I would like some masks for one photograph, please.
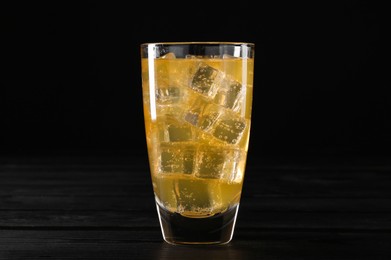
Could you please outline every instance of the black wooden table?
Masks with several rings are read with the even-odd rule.
[[[163,242],[157,216],[146,158],[138,156],[62,156],[0,157],[0,259],[188,259],[391,259],[391,161],[387,158],[284,158],[255,158],[248,164],[242,199],[233,240],[230,244],[223,246],[172,246]]]

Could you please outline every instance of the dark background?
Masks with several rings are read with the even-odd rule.
[[[253,120],[249,159],[256,161],[257,156],[389,156],[391,141],[390,111],[386,109],[390,101],[389,79],[384,63],[388,63],[384,38],[389,31],[384,29],[384,17],[381,13],[384,8],[373,1],[343,1],[315,3],[304,3],[272,1],[264,2],[241,1],[236,3],[212,2],[150,2],[140,3],[113,1],[28,1],[1,5],[1,61],[3,65],[0,91],[1,119],[0,152],[5,155],[68,154],[146,154],[142,107],[139,45],[145,42],[168,41],[242,41],[255,43],[255,75]]]

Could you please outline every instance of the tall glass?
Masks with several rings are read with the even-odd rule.
[[[243,42],[162,42],[141,44],[141,55],[143,104],[147,145],[152,183],[163,239],[170,244],[226,244],[232,240],[239,207],[249,144],[252,106],[254,69],[254,44]]]

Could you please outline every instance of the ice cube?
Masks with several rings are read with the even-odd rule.
[[[222,179],[226,180],[230,182],[238,182],[242,181],[243,174],[240,169],[244,167],[242,164],[245,160],[246,152],[238,149],[224,147],[222,146],[216,146],[204,145],[199,147],[197,154],[196,165],[196,169],[195,176],[199,178],[212,179]]]
[[[174,189],[176,194],[177,206],[177,211],[181,214],[185,216],[190,216],[203,215],[207,214],[212,210],[213,200],[210,195],[210,191],[208,185],[205,185],[205,181],[200,179],[192,180],[191,181],[185,178],[181,179],[176,180]]]
[[[219,55],[194,55],[188,54],[184,57],[187,59],[217,59],[222,57]]]
[[[232,55],[227,54],[223,54],[222,58],[225,59],[238,59],[240,58]]]
[[[213,126],[220,116],[222,112],[218,107],[212,104],[209,104],[205,106],[200,118],[199,122],[197,126],[202,130],[206,132],[208,132]]]
[[[157,87],[155,92],[156,96],[156,100],[158,105],[170,105],[174,103],[178,102],[181,96],[181,92],[179,87],[170,85],[166,86],[167,85],[162,85],[164,86],[159,86]]]
[[[197,157],[197,161],[196,168],[197,170],[195,175],[200,178],[215,179],[220,179],[223,174],[223,170],[226,159],[226,154],[224,150],[219,147],[210,146],[204,145],[206,146],[200,146],[198,150]]]
[[[191,80],[190,87],[192,89],[197,92],[202,94],[213,98],[215,95],[218,87],[220,83],[224,76],[224,74],[218,70],[214,68],[213,67],[203,63],[200,63],[198,67],[197,67],[193,76]]]
[[[183,166],[182,158],[178,155],[180,155],[179,150],[174,146],[166,146],[162,144],[161,146],[161,150],[159,166],[159,173],[180,173]]]
[[[209,113],[205,113],[202,117],[199,124],[199,128],[203,130],[203,131],[207,131],[212,128],[212,127],[217,120],[220,114],[218,111],[212,111]]]
[[[201,111],[197,109],[194,109],[187,111],[185,115],[185,117],[184,119],[191,124],[196,126],[198,124],[199,116],[201,112]]]
[[[166,115],[163,119],[162,121],[158,122],[159,126],[158,126],[160,138],[158,139],[162,142],[185,142],[190,141],[194,139],[194,135],[192,127],[179,121],[178,120],[175,116],[171,115]]]
[[[155,60],[155,85],[159,88],[165,89],[168,87],[173,87],[177,88],[181,86],[183,87],[188,85],[189,78],[188,67],[187,69],[188,64],[182,62],[176,58],[174,53],[168,53]],[[156,93],[159,94],[161,93]]]
[[[175,59],[176,57],[175,53],[171,52],[166,53],[165,55],[161,56],[160,55],[160,59]]]
[[[235,144],[239,142],[246,126],[246,123],[244,119],[240,118],[232,118],[226,117],[217,121],[213,130],[213,136],[222,141],[229,144]]]
[[[192,129],[190,126],[181,124],[170,124],[167,129],[168,131],[169,141],[172,142],[178,142],[189,141],[193,139],[193,134]]]
[[[175,144],[161,143],[161,151],[159,163],[159,173],[167,173],[184,174],[189,175],[194,172],[194,163],[196,151],[196,147],[195,144]]]
[[[193,95],[189,100],[190,104],[190,108],[184,113],[184,120],[203,131],[208,131],[212,126],[218,118],[220,116],[221,112],[218,106],[212,103],[208,103],[207,99],[201,96],[197,96]]]
[[[194,168],[196,152],[196,146],[189,145],[184,147],[182,152],[183,156],[183,173],[186,174],[191,174],[194,172]]]
[[[203,57],[199,55],[194,55],[188,54],[184,56],[186,57],[184,58],[189,59],[200,59]]]
[[[166,105],[160,105],[156,110],[157,116],[158,116],[157,120],[160,121],[164,121],[165,119],[165,117],[169,117],[176,118],[178,121],[182,115],[183,111],[180,108],[179,103],[174,103],[176,104]]]
[[[245,161],[246,152],[238,149],[227,149],[226,152],[226,158],[227,158],[226,162],[224,166],[224,170],[223,176],[224,174],[224,179],[228,180],[230,182],[241,182],[243,177],[243,173],[241,169],[243,169],[245,165],[242,165]]]
[[[190,106],[188,110],[186,111],[184,111],[184,120],[191,124],[195,126],[197,126],[200,118],[205,106],[207,105],[206,101],[201,98],[193,97],[188,101]]]
[[[225,78],[222,83],[220,87],[217,91],[217,93],[214,99],[214,102],[222,106],[232,110],[236,111],[238,107],[239,107],[241,94],[242,86],[240,83],[235,80],[227,78]]]

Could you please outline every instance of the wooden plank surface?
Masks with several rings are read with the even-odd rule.
[[[0,259],[201,259],[391,259],[391,169],[386,160],[378,161],[370,159],[345,163],[332,163],[325,161],[315,161],[297,163],[268,161],[257,165],[251,164],[247,169],[245,183],[233,242],[226,246],[198,247],[180,246],[175,248],[163,242],[154,203],[147,162],[145,158],[115,157],[96,158],[92,157],[39,157],[16,158],[10,157],[0,159]]]

